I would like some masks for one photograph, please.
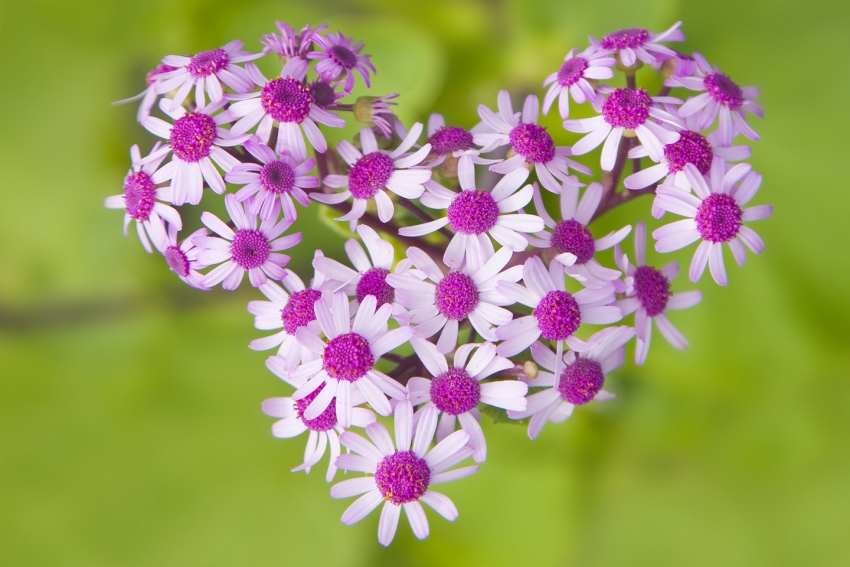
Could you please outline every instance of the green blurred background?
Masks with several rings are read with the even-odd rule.
[[[850,520],[850,369],[847,240],[846,138],[849,40],[846,3],[630,1],[586,2],[501,0],[303,2],[154,0],[144,2],[0,1],[3,134],[0,139],[3,212],[0,228],[0,566],[450,565],[849,565]],[[253,51],[278,18],[299,26],[324,22],[365,42],[379,71],[372,93],[401,92],[400,115],[409,122],[441,110],[451,122],[472,126],[478,102],[493,106],[498,89],[535,93],[569,48],[622,27],[643,26],[659,31],[682,18],[688,49],[699,50],[743,85],[759,85],[768,118],[754,123],[764,139],[754,145],[753,165],[766,178],[757,201],[775,204],[775,216],[756,225],[768,249],[742,269],[732,266],[727,290],[703,277],[704,304],[671,317],[693,344],[685,354],[674,350],[657,335],[646,367],[627,366],[609,381],[617,400],[585,409],[531,443],[522,427],[486,425],[491,457],[476,476],[445,487],[461,512],[453,525],[431,514],[432,537],[417,543],[404,520],[389,551],[376,543],[377,513],[353,528],[338,522],[348,502],[330,500],[323,474],[289,474],[300,461],[305,440],[273,440],[259,402],[291,391],[264,368],[265,355],[246,348],[257,335],[244,304],[259,295],[246,285],[238,292],[193,293],[172,276],[158,256],[144,254],[135,236],[121,237],[121,213],[102,208],[103,197],[120,192],[132,142],[147,151],[153,141],[134,121],[135,107],[108,104],[142,90],[144,74],[165,54],[201,52],[239,37]],[[322,228],[312,209],[298,221],[313,245],[340,259],[342,239]],[[639,200],[601,220],[597,233],[648,215],[649,200]],[[302,246],[291,266],[305,276],[312,247]],[[681,275],[676,290],[693,287]],[[690,252],[672,256],[686,264]],[[577,139],[560,131],[559,142]]]

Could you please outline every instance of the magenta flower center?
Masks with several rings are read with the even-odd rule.
[[[156,76],[165,73],[177,70],[177,67],[175,67],[161,63],[158,65],[146,75],[146,85],[149,86],[153,84],[156,79]]]
[[[329,83],[319,80],[313,83],[311,87],[313,103],[318,107],[322,109],[325,109],[336,101],[336,94],[333,87]]]
[[[552,234],[552,245],[559,254],[570,253],[576,256],[576,264],[584,264],[593,258],[595,251],[595,241],[590,231],[586,226],[574,219],[568,219],[557,223]]]
[[[302,399],[295,401],[295,407],[298,416],[306,427],[312,431],[323,432],[327,431],[335,427],[337,420],[335,405],[336,398],[334,397],[326,409],[316,418],[309,420],[304,417],[304,413],[309,405],[319,394],[324,389],[325,385],[323,382],[318,388]]]
[[[705,86],[707,90],[717,102],[727,107],[731,110],[736,110],[743,104],[744,100],[743,90],[725,74],[719,72],[715,72],[706,76],[703,80]]]
[[[261,94],[261,103],[265,112],[275,120],[282,123],[302,123],[309,115],[312,103],[312,96],[310,88],[305,86],[299,81],[291,77],[282,78],[278,77],[264,85]]]
[[[654,317],[664,312],[670,297],[670,281],[661,271],[649,266],[638,267],[634,275],[634,286],[637,297],[649,317]]]
[[[194,77],[206,77],[218,72],[226,67],[228,63],[228,56],[224,49],[217,49],[200,53],[192,57],[187,67],[188,72]]]
[[[425,460],[420,458],[412,451],[402,451],[384,457],[378,465],[375,474],[375,482],[384,499],[397,505],[415,501],[424,495],[429,485],[431,472]]]
[[[548,133],[545,128],[533,123],[521,123],[513,128],[509,134],[509,140],[512,147],[516,153],[524,157],[527,163],[547,163],[555,156],[555,146],[551,137]]]
[[[433,133],[428,139],[428,143],[431,144],[432,152],[438,155],[445,155],[452,154],[456,151],[472,149],[474,147],[472,134],[463,128],[455,126],[443,126]]]
[[[125,178],[124,187],[124,195],[125,209],[128,215],[134,219],[142,222],[147,221],[153,209],[155,202],[155,194],[156,188],[150,177],[147,173],[141,171],[132,173]]]
[[[569,337],[579,328],[581,321],[581,313],[578,303],[570,293],[563,291],[549,291],[541,300],[533,313],[542,336],[548,340],[563,340]]]
[[[346,333],[331,339],[325,347],[323,355],[323,367],[330,377],[344,381],[353,382],[361,378],[374,367],[375,359],[371,351],[369,343],[366,338],[356,333]]]
[[[602,114],[606,122],[614,127],[620,127],[628,129],[634,129],[644,124],[649,116],[649,108],[652,102],[648,94],[642,89],[619,88],[609,95],[602,108]]]
[[[170,246],[164,251],[164,256],[170,269],[182,277],[186,277],[189,275],[190,267],[190,263],[184,252],[178,246]]]
[[[285,163],[280,161],[271,161],[263,166],[259,174],[259,178],[262,185],[267,191],[276,194],[289,193],[294,185],[295,179],[295,174],[291,167]]]
[[[475,408],[480,398],[480,386],[477,380],[473,378],[462,368],[453,367],[431,380],[430,389],[430,399],[440,411],[456,416]]]
[[[377,192],[384,188],[395,170],[394,161],[387,155],[380,152],[372,152],[358,159],[352,167],[349,174],[349,189],[355,199],[368,199],[374,197]]]
[[[169,143],[173,153],[182,161],[190,163],[198,162],[209,155],[216,135],[216,124],[211,117],[203,113],[197,112],[186,114],[174,122],[169,139]]]
[[[285,306],[281,311],[281,318],[285,332],[290,335],[294,335],[299,327],[305,326],[316,319],[314,308],[315,304],[321,297],[321,292],[314,289],[305,289],[294,293],[290,296]]]
[[[329,54],[334,61],[345,69],[352,69],[357,63],[357,55],[350,49],[342,45],[333,45],[328,51]]]
[[[262,266],[270,256],[270,246],[265,236],[257,230],[251,229],[237,229],[230,247],[232,261],[242,268],[248,270]]]
[[[727,242],[733,239],[739,232],[742,222],[742,211],[733,197],[727,194],[713,193],[700,203],[695,219],[698,230],[703,240],[715,243]]]
[[[391,304],[395,298],[395,291],[386,281],[388,270],[382,268],[374,267],[363,273],[356,287],[356,297],[358,302],[362,302],[367,296],[371,295],[376,298],[378,307],[385,304]]]
[[[649,39],[650,33],[647,29],[635,28],[622,29],[614,33],[607,35],[602,39],[601,44],[604,49],[616,49],[635,48],[643,45]]]
[[[557,77],[558,84],[564,87],[570,87],[581,79],[589,65],[587,60],[581,57],[575,57],[564,62],[558,72]]]
[[[600,364],[596,361],[584,358],[578,358],[563,371],[558,387],[562,399],[574,405],[582,405],[594,399],[604,384],[604,374]]]
[[[452,272],[447,275],[437,284],[435,292],[435,303],[439,312],[448,319],[457,320],[465,319],[476,307],[479,301],[478,292],[473,280],[468,276],[459,272]]]
[[[712,147],[705,137],[696,132],[688,130],[682,130],[678,141],[664,146],[664,154],[668,167],[669,173],[673,174],[683,170],[688,163],[693,164],[704,176],[710,169],[713,157]]]
[[[452,201],[447,210],[447,216],[451,229],[458,233],[472,235],[482,234],[494,227],[499,217],[499,210],[495,201],[488,192],[476,190],[465,190],[458,194]]]

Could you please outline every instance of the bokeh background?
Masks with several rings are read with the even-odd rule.
[[[468,0],[311,2],[158,0],[134,3],[99,0],[2,0],[0,7],[2,221],[0,225],[0,566],[454,565],[838,566],[850,564],[850,370],[846,167],[850,41],[846,3],[720,0],[715,2],[656,1]],[[742,269],[731,267],[728,289],[702,279],[703,305],[672,317],[693,343],[685,354],[656,337],[647,366],[626,366],[609,381],[617,400],[584,408],[531,443],[522,427],[486,423],[490,458],[477,475],[444,487],[461,511],[454,525],[431,514],[431,538],[415,542],[404,519],[390,550],[376,543],[377,513],[353,528],[338,522],[348,502],[331,500],[322,474],[292,475],[288,469],[300,462],[304,440],[273,440],[260,401],[290,392],[246,345],[257,336],[244,304],[259,295],[245,285],[239,292],[191,292],[172,276],[158,256],[144,254],[135,236],[121,237],[121,213],[102,208],[103,198],[120,192],[132,142],[148,149],[154,140],[134,122],[135,107],[108,104],[142,90],[144,74],[165,54],[199,52],[240,37],[252,51],[278,18],[299,26],[324,22],[365,42],[379,70],[372,93],[402,92],[400,115],[409,122],[441,110],[451,122],[472,126],[478,103],[494,104],[498,89],[535,93],[569,48],[622,27],[642,26],[659,31],[682,18],[688,49],[701,51],[741,84],[760,86],[767,119],[754,122],[763,139],[754,145],[753,165],[766,178],[758,200],[775,204],[775,217],[757,224],[768,250]],[[342,238],[326,229],[311,210],[298,220],[310,243],[342,259]],[[601,220],[598,231],[648,217],[649,200],[636,201]],[[291,266],[306,276],[310,252],[304,245]],[[563,144],[577,139],[552,127]],[[676,290],[692,288],[681,275]],[[672,256],[687,265],[689,253]]]

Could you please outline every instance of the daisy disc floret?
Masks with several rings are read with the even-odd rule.
[[[562,119],[567,119],[569,115],[569,102],[570,96],[578,104],[596,100],[596,90],[590,81],[604,80],[613,78],[614,73],[611,68],[616,64],[616,60],[610,56],[610,51],[591,47],[578,54],[574,48],[566,56],[564,62],[558,71],[551,74],[544,80],[543,87],[549,86],[543,102],[543,114],[547,114],[557,98],[559,113]]]

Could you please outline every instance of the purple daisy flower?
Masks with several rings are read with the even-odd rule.
[[[635,313],[635,327],[637,334],[637,345],[634,362],[639,365],[644,363],[648,353],[652,331],[652,320],[654,319],[659,330],[671,345],[680,350],[687,348],[688,342],[679,330],[666,318],[667,309],[677,310],[691,308],[701,302],[703,294],[699,291],[691,291],[675,294],[671,292],[671,282],[678,275],[679,267],[678,262],[672,262],[660,270],[645,264],[646,228],[643,222],[638,222],[634,237],[636,267],[630,264],[626,255],[621,253],[618,246],[614,253],[617,263],[626,275],[625,282],[625,299],[618,300],[616,304],[623,310],[624,316]]]
[[[427,169],[407,169],[421,163],[431,151],[428,143],[413,154],[404,154],[411,148],[422,131],[422,123],[416,123],[397,148],[389,153],[379,149],[374,133],[369,127],[361,129],[360,136],[362,152],[343,139],[338,145],[337,151],[350,167],[348,175],[327,175],[323,181],[326,186],[332,188],[347,188],[337,194],[329,194],[315,192],[310,195],[313,199],[326,204],[338,204],[352,197],[353,202],[352,211],[334,220],[350,222],[352,231],[356,228],[357,222],[366,211],[368,200],[375,198],[379,220],[386,223],[394,216],[395,206],[385,189],[390,191],[405,199],[415,199],[420,197],[424,190],[423,183],[431,179],[432,172]]]
[[[595,240],[588,226],[601,200],[603,191],[601,184],[594,182],[588,188],[579,202],[577,188],[565,185],[560,197],[560,204],[562,220],[556,223],[545,209],[539,189],[535,186],[534,202],[538,213],[551,232],[543,231],[536,234],[536,238],[529,237],[530,245],[542,248],[553,248],[557,254],[552,261],[562,266],[565,273],[581,282],[585,287],[594,288],[604,287],[619,279],[621,272],[603,267],[594,257],[596,253],[610,248],[622,241],[632,231],[629,225],[600,239]]]
[[[659,57],[671,57],[675,55],[675,51],[658,43],[662,41],[685,41],[685,36],[679,28],[683,22],[679,21],[664,32],[655,35],[647,29],[639,28],[631,28],[623,29],[605,36],[600,41],[590,37],[591,45],[605,50],[618,52],[620,62],[626,67],[630,67],[638,61],[651,65],[657,61]]]
[[[279,200],[284,217],[287,221],[294,222],[298,216],[293,202],[293,198],[306,208],[310,201],[305,189],[318,187],[318,177],[305,175],[315,167],[313,157],[299,164],[287,152],[278,156],[255,135],[244,143],[245,149],[260,161],[262,165],[251,163],[237,165],[225,176],[225,180],[230,183],[246,185],[235,194],[237,201],[242,202],[252,197],[248,213],[253,214],[259,213],[262,220],[270,220],[275,209],[275,203]]]
[[[309,87],[312,98],[312,103],[319,108],[326,111],[335,109],[338,105],[337,101],[348,95],[344,90],[336,90],[342,85],[342,81],[335,81],[327,77],[321,76],[309,83]]]
[[[527,385],[519,380],[504,380],[481,382],[496,373],[515,367],[511,360],[496,355],[496,347],[491,343],[469,344],[458,347],[453,360],[453,365],[449,367],[447,359],[432,343],[419,339],[413,339],[410,343],[433,378],[413,377],[408,381],[409,399],[413,405],[426,404],[414,416],[415,423],[426,407],[434,406],[442,413],[437,430],[437,442],[441,441],[455,431],[457,420],[462,428],[470,434],[469,444],[474,448],[473,459],[479,463],[485,461],[487,453],[486,439],[479,423],[481,415],[477,408],[478,402],[507,410],[522,411],[526,409]]]
[[[303,364],[289,374],[289,381],[306,380],[291,397],[296,400],[304,399],[324,383],[324,389],[309,403],[304,412],[305,419],[314,419],[325,411],[335,398],[335,411],[341,426],[348,427],[352,422],[353,394],[358,390],[377,414],[388,416],[393,408],[386,396],[401,400],[407,397],[406,389],[399,383],[377,370],[375,366],[381,356],[407,342],[412,336],[411,328],[404,326],[389,331],[387,325],[391,312],[391,306],[385,304],[378,307],[374,295],[366,296],[360,305],[352,323],[348,298],[343,292],[337,292],[331,298],[320,298],[315,305],[315,313],[326,342],[305,327],[296,329],[296,338],[300,344],[320,356],[317,360]]]
[[[491,191],[477,190],[472,159],[460,159],[458,167],[458,177],[462,191],[458,194],[433,181],[426,184],[427,191],[421,198],[422,204],[430,208],[447,210],[446,217],[419,225],[401,228],[398,233],[403,236],[417,237],[434,232],[447,225],[455,232],[444,254],[443,262],[451,268],[459,268],[465,260],[473,266],[480,266],[495,252],[490,237],[503,246],[515,252],[526,250],[528,243],[523,233],[533,233],[542,230],[544,226],[542,218],[532,215],[514,213],[532,201],[533,188],[529,185],[517,191],[527,176],[527,171],[516,170],[504,176]]]
[[[532,358],[542,368],[549,371],[540,371],[535,379],[520,378],[531,388],[544,388],[526,397],[528,407],[523,411],[508,411],[508,416],[514,419],[531,418],[528,429],[528,435],[532,440],[537,437],[547,422],[561,423],[570,417],[575,407],[596,400],[602,401],[613,398],[613,394],[602,389],[605,375],[622,366],[625,360],[625,345],[635,334],[635,329],[625,326],[605,328],[589,338],[592,348],[580,353],[569,351],[562,358],[541,343],[536,341],[531,347]]]
[[[354,86],[354,71],[361,75],[367,87],[370,87],[369,71],[377,72],[370,60],[370,56],[361,54],[364,43],[360,42],[355,45],[351,39],[338,32],[325,35],[315,34],[312,39],[322,51],[313,51],[306,54],[307,59],[318,59],[315,69],[319,75],[328,75],[334,78],[345,75],[345,90],[350,93]]]
[[[125,178],[123,194],[107,197],[104,203],[105,207],[111,209],[124,209],[124,234],[127,235],[130,222],[135,219],[138,236],[147,253],[152,253],[151,240],[155,243],[162,240],[165,236],[164,219],[178,230],[182,230],[182,220],[177,210],[156,200],[170,201],[171,195],[170,188],[157,188],[153,176],[165,156],[164,152],[158,157],[142,165],[140,151],[138,145],[132,145],[130,153],[133,166]],[[154,146],[151,154],[157,153],[161,144],[157,142]]]
[[[673,87],[682,87],[695,91],[707,91],[697,96],[691,98],[679,108],[679,116],[686,117],[699,113],[699,129],[704,130],[711,126],[719,115],[720,144],[728,147],[738,132],[755,142],[761,138],[749,124],[744,111],[747,110],[761,118],[765,116],[761,106],[753,100],[759,96],[759,89],[755,87],[741,87],[718,69],[709,65],[705,58],[700,53],[694,53],[697,69],[692,77],[671,77],[665,81],[665,85]]]
[[[222,238],[210,237],[196,239],[194,244],[203,249],[198,256],[199,260],[208,265],[221,264],[206,275],[203,283],[207,287],[212,287],[220,283],[225,290],[234,290],[239,287],[247,270],[251,286],[258,287],[267,282],[267,276],[280,281],[288,274],[283,268],[290,260],[289,256],[277,252],[290,248],[301,242],[302,236],[300,232],[281,237],[279,236],[291,226],[291,222],[284,219],[276,223],[272,220],[264,221],[257,227],[257,215],[247,213],[232,193],[225,196],[225,206],[230,217],[235,225],[235,231],[213,214],[205,211],[201,216],[202,223]]]
[[[548,272],[539,257],[531,257],[525,263],[523,270],[523,280],[525,286],[510,282],[500,282],[496,288],[499,293],[513,301],[533,309],[532,315],[520,317],[496,329],[497,338],[503,341],[497,348],[498,354],[505,357],[515,356],[530,346],[542,335],[545,340],[556,341],[559,355],[562,350],[564,340],[572,350],[581,352],[590,349],[594,344],[579,340],[574,334],[582,324],[609,325],[622,319],[622,309],[613,305],[615,298],[614,286],[610,285],[596,289],[586,288],[574,294],[566,291],[562,269],[553,263]]]
[[[477,132],[474,136],[475,143],[484,147],[479,151],[486,153],[504,145],[510,145],[514,155],[502,162],[491,166],[489,170],[502,174],[518,171],[523,174],[523,182],[528,177],[529,167],[533,167],[541,184],[552,193],[560,193],[562,183],[579,187],[584,186],[576,177],[569,175],[569,167],[586,174],[592,174],[591,169],[565,157],[573,154],[568,147],[556,147],[552,138],[545,128],[537,124],[539,113],[539,99],[534,95],[529,95],[525,101],[520,119],[514,112],[508,91],[502,89],[498,96],[498,115],[484,105],[479,105],[479,115],[490,131],[486,132]]]
[[[604,142],[601,157],[601,168],[606,171],[611,171],[615,164],[621,139],[625,135],[636,135],[646,148],[654,161],[661,161],[663,154],[663,145],[675,143],[679,138],[679,134],[669,130],[650,119],[650,117],[675,125],[679,123],[679,119],[657,106],[658,103],[678,100],[667,97],[651,97],[642,89],[618,88],[607,96],[601,108],[601,115],[592,118],[564,121],[564,128],[572,132],[588,134],[572,146],[572,154],[577,155],[587,154]]]
[[[276,25],[281,35],[273,33],[269,34],[264,34],[261,39],[261,43],[265,46],[264,52],[272,51],[278,54],[282,59],[288,59],[296,57],[303,58],[311,47],[314,35],[320,33],[329,27],[325,24],[313,29],[310,25],[306,25],[300,32],[296,32],[289,24],[277,21]]]
[[[509,248],[502,248],[479,267],[467,261],[461,269],[444,273],[429,255],[414,246],[408,249],[408,257],[415,267],[428,276],[426,281],[410,275],[389,275],[386,281],[394,287],[397,299],[406,308],[411,310],[408,314],[409,322],[414,325],[414,335],[420,338],[428,338],[442,330],[437,346],[438,352],[445,353],[453,351],[457,344],[459,323],[467,319],[485,340],[496,341],[494,326],[504,325],[512,319],[512,313],[500,306],[510,305],[514,302],[496,292],[496,285],[501,281],[516,282],[522,278],[522,266],[504,269],[513,255]]]
[[[557,97],[559,112],[562,119],[567,119],[569,115],[569,101],[570,95],[577,104],[581,104],[588,100],[596,101],[596,90],[588,80],[603,80],[613,78],[614,73],[611,68],[616,64],[616,60],[610,56],[610,51],[601,50],[596,47],[591,47],[578,54],[574,48],[566,55],[565,61],[557,72],[551,74],[544,80],[543,87],[550,85],[543,102],[543,115],[547,114]]]
[[[396,405],[394,419],[395,443],[384,425],[377,422],[366,427],[366,432],[372,442],[349,430],[340,436],[340,443],[355,453],[344,454],[337,458],[337,466],[343,470],[366,473],[370,476],[346,479],[330,488],[332,498],[347,498],[361,495],[342,515],[342,522],[349,525],[359,522],[383,502],[378,531],[378,541],[386,547],[393,541],[403,506],[414,534],[419,540],[429,536],[429,525],[421,502],[427,504],[448,521],[454,521],[458,516],[457,508],[449,498],[441,493],[430,490],[431,485],[457,480],[475,473],[479,469],[476,465],[449,470],[470,456],[474,450],[467,444],[470,437],[466,431],[460,430],[446,437],[434,447],[430,448],[437,425],[438,409],[432,405],[422,411],[414,432],[412,406],[407,400]]]
[[[727,242],[737,263],[742,267],[746,260],[745,244],[753,253],[760,254],[764,249],[764,241],[743,222],[760,220],[769,217],[773,211],[772,205],[761,205],[742,209],[755,195],[761,184],[762,178],[760,174],[750,171],[750,164],[738,164],[726,172],[724,160],[717,158],[713,161],[709,177],[704,177],[693,164],[687,164],[684,171],[697,196],[674,186],[660,185],[657,190],[655,202],[660,208],[689,218],[666,225],[654,231],[652,237],[656,239],[655,250],[662,253],[672,252],[701,240],[692,260],[689,276],[692,282],[699,281],[707,262],[714,280],[720,285],[726,285],[728,281],[723,260],[722,244]]]
[[[177,70],[178,68],[160,63],[146,75],[146,89],[137,95],[129,98],[114,102],[113,105],[119,105],[142,99],[137,114],[137,121],[142,122],[146,117],[150,115],[150,112],[157,100],[156,84],[162,77],[166,73]]]
[[[344,127],[346,121],[314,104],[311,89],[303,83],[310,64],[306,60],[295,57],[285,63],[279,76],[269,82],[252,62],[246,65],[246,72],[255,83],[262,87],[261,91],[244,95],[228,95],[228,99],[235,101],[225,113],[228,121],[235,121],[231,129],[231,136],[237,136],[246,133],[257,125],[256,133],[264,143],[268,144],[275,121],[279,129],[275,151],[279,154],[288,151],[296,161],[301,162],[307,158],[307,151],[304,139],[305,134],[313,149],[322,154],[327,150],[327,143],[316,122],[331,127]]]
[[[194,245],[194,239],[205,237],[207,233],[206,229],[202,228],[189,235],[179,245],[177,240],[178,228],[175,224],[170,224],[167,233],[163,232],[159,241],[153,241],[160,253],[162,253],[171,271],[175,272],[181,280],[190,286],[205,291],[209,289],[203,285],[204,275],[197,271],[208,266],[197,259],[200,250]]]

